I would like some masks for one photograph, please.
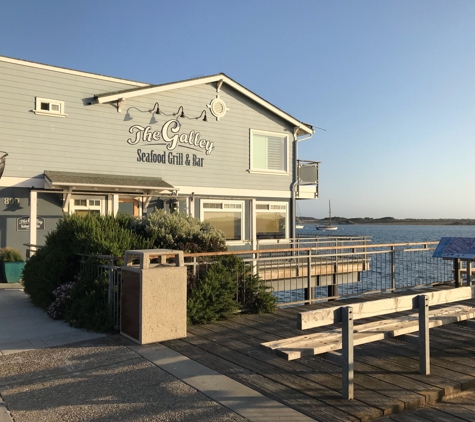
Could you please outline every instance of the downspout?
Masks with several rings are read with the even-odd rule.
[[[311,134],[303,138],[297,139],[297,134],[300,127],[295,127],[294,130],[293,155],[293,169],[294,179],[291,186],[291,197],[292,207],[291,225],[290,238],[294,239],[296,236],[296,188],[298,181],[297,161],[298,159],[298,142],[310,139],[313,136],[314,132]]]

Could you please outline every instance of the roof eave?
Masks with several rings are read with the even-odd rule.
[[[220,74],[160,85],[156,85],[149,87],[142,87],[135,90],[129,90],[103,95],[94,95],[99,104],[124,100],[128,98],[133,98],[138,96],[154,94],[175,89],[184,88],[202,84],[211,83],[221,81],[225,83],[237,91],[250,98],[257,103],[266,108],[283,119],[291,123],[294,127],[298,128],[297,135],[311,135],[315,132],[312,127],[296,119],[243,86],[233,80],[221,72]]]

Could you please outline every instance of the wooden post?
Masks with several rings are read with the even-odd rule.
[[[391,259],[391,287],[394,291],[396,289],[395,274],[395,247],[393,246],[391,246],[391,255],[390,253]]]
[[[419,345],[420,367],[420,373],[426,375],[430,375],[430,350],[429,327],[429,299],[428,295],[418,295],[419,321]]]
[[[353,335],[353,307],[341,307],[342,315],[342,397],[349,400],[354,399],[354,358]]]
[[[305,290],[305,300],[309,300],[308,304],[311,304],[313,299],[313,289],[311,283],[311,271],[312,267],[311,262],[312,257],[311,250],[308,251],[307,264],[307,287]]]
[[[454,275],[455,287],[460,287],[461,285],[461,264],[460,259],[454,259],[454,263],[453,261],[454,267]]]

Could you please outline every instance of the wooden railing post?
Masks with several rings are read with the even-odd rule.
[[[353,327],[353,307],[341,307],[342,315],[342,395],[344,399],[350,400],[354,398],[354,362]]]
[[[311,263],[312,255],[312,251],[308,249],[307,264],[307,287],[305,291],[305,300],[308,300],[308,304],[311,304],[314,297],[312,284],[311,280],[312,274],[312,261]]]
[[[419,345],[420,367],[420,373],[426,375],[430,375],[430,350],[429,327],[429,299],[428,295],[418,295],[419,325]]]
[[[396,289],[395,270],[395,247],[393,246],[391,246],[391,254],[390,252],[391,260],[391,287],[394,291]]]

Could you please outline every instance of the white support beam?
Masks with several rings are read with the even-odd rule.
[[[63,212],[68,212],[69,205],[70,201],[72,195],[73,187],[69,187],[69,188],[63,190]]]
[[[30,226],[29,241],[30,245],[37,245],[37,223],[36,225],[37,217],[37,192],[32,190],[30,192]],[[31,246],[30,247],[30,258],[34,251],[37,249]]]

